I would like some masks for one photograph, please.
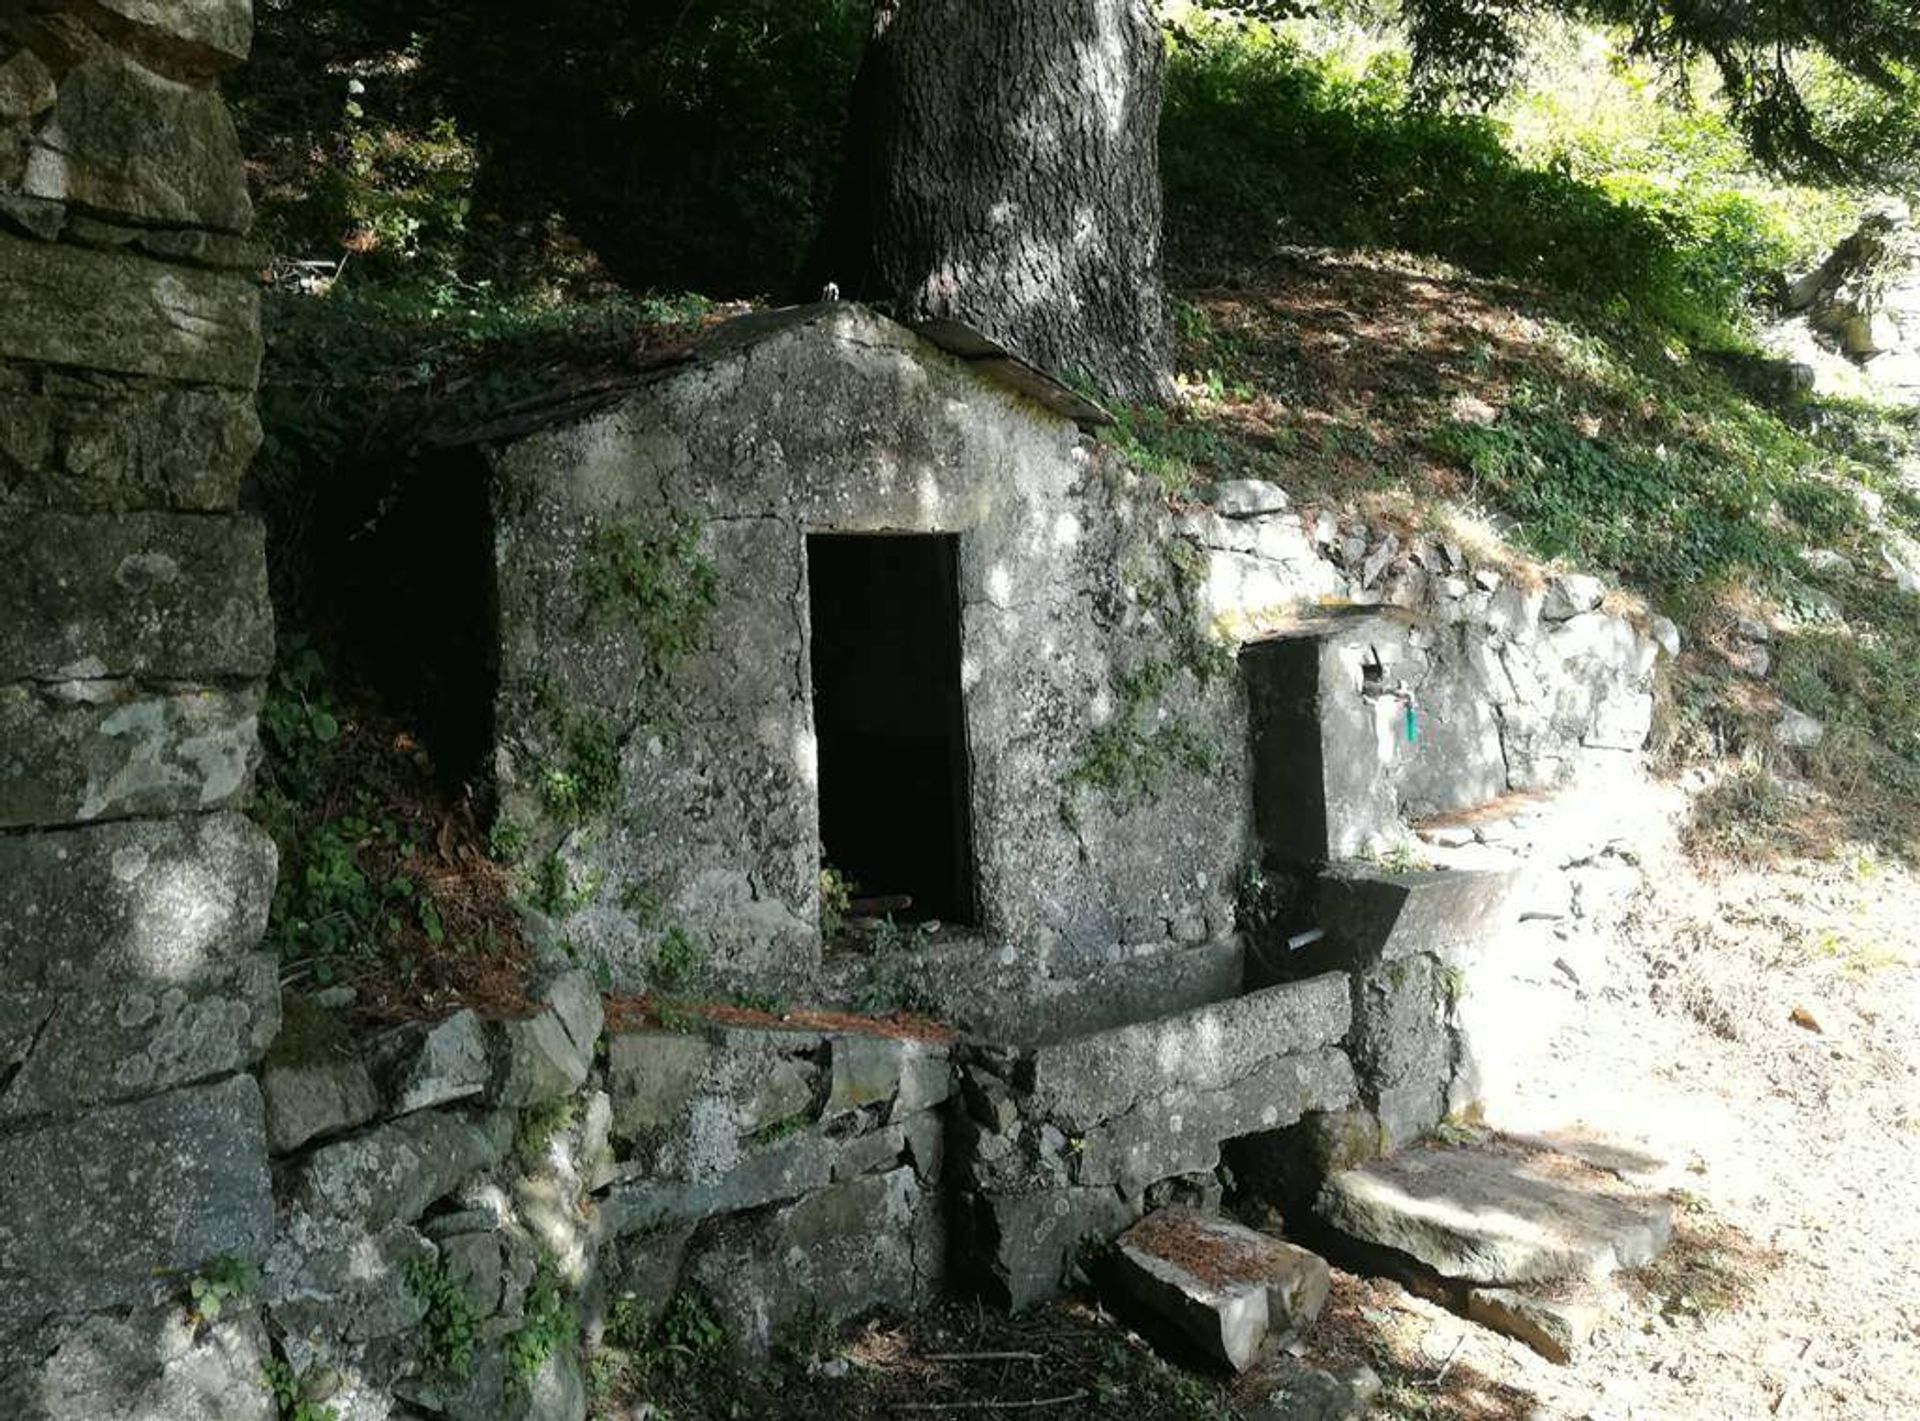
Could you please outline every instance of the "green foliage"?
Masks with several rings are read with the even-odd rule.
[[[771,1341],[774,1359],[789,1368],[803,1369],[832,1351],[837,1334],[832,1315],[810,1298],[800,1309],[780,1321],[773,1330]]]
[[[1090,733],[1062,779],[1069,798],[1063,802],[1063,813],[1072,819],[1071,794],[1079,789],[1097,790],[1123,811],[1156,800],[1174,775],[1211,773],[1217,763],[1217,750],[1208,737],[1183,717],[1167,713],[1163,704],[1181,670],[1171,662],[1151,660],[1118,675],[1114,680],[1115,706],[1108,720]]]
[[[684,1289],[674,1295],[643,1346],[637,1349],[636,1361],[643,1374],[679,1381],[719,1373],[729,1366],[733,1349],[725,1329],[705,1298],[695,1290]]]
[[[707,949],[678,924],[667,927],[655,952],[650,977],[650,984],[658,990],[670,992],[682,990],[695,980],[707,961]]]
[[[314,1377],[297,1374],[287,1362],[276,1358],[267,1360],[262,1369],[262,1381],[274,1404],[278,1421],[338,1421],[337,1409],[313,1398]]]
[[[807,1114],[799,1113],[762,1125],[748,1134],[746,1138],[751,1144],[762,1147],[774,1144],[806,1132],[812,1122]]]
[[[700,526],[681,516],[663,528],[650,528],[627,522],[600,527],[576,570],[576,582],[591,615],[603,625],[616,625],[636,639],[643,657],[640,692],[642,714],[658,718],[667,710],[666,696],[674,666],[695,646],[704,618],[715,602],[716,576],[712,564],[700,550]]]
[[[439,906],[402,867],[409,856],[426,848],[424,829],[387,811],[362,775],[358,747],[350,742],[320,654],[298,633],[284,638],[259,719],[266,757],[253,812],[276,841],[281,860],[265,942],[290,964],[300,964],[318,983],[328,983],[350,968],[383,957],[390,948],[416,935],[437,946],[447,933]]]
[[[933,928],[926,924],[897,925],[890,915],[877,925],[868,944],[866,969],[854,1000],[857,1010],[872,1015],[934,1010],[937,1004],[925,983],[929,970],[924,950]]]
[[[1493,426],[1457,425],[1439,432],[1435,447],[1470,469],[1496,501],[1522,521],[1524,541],[1543,556],[1614,568],[1670,597],[1721,582],[1738,570],[1777,572],[1786,567],[1791,541],[1787,526],[1776,520],[1779,496],[1797,485],[1763,464],[1725,459],[1723,451],[1703,442],[1679,441],[1654,447],[1583,435],[1552,409],[1521,407]]]
[[[505,1340],[508,1390],[522,1395],[531,1389],[532,1382],[556,1351],[574,1344],[578,1337],[579,1321],[572,1296],[554,1256],[543,1252],[523,1302],[524,1324]]]
[[[189,1318],[196,1326],[217,1321],[228,1304],[249,1297],[259,1285],[260,1269],[250,1260],[232,1256],[222,1256],[207,1263],[193,1276],[188,1285]]]
[[[1263,459],[1248,467],[1247,452],[1204,424],[1185,418],[1179,407],[1120,407],[1113,410],[1115,424],[1100,435],[1128,464],[1145,477],[1169,500],[1187,500],[1197,495],[1203,478],[1274,477],[1278,468]]]
[[[409,1261],[404,1272],[409,1287],[427,1308],[420,1326],[420,1360],[429,1373],[445,1378],[462,1379],[470,1375],[481,1319],[460,1284],[452,1277],[444,1257],[437,1252]]]
[[[613,368],[630,367],[634,348],[684,337],[704,320],[710,307],[703,299],[596,295],[562,302],[549,293],[453,278],[388,283],[346,278],[320,289],[269,288],[262,310],[267,346],[258,403],[265,438],[255,474],[275,515],[284,502],[299,506],[304,487],[344,469],[364,448],[407,447],[426,428],[458,429],[485,420],[558,386]]]
[[[1746,151],[1775,171],[1875,180],[1893,186],[1912,176],[1920,153],[1909,117],[1920,94],[1920,24],[1906,0],[1765,0],[1739,7],[1694,5],[1687,0],[1548,0],[1543,4],[1490,4],[1483,0],[1401,0],[1392,9],[1362,0],[1225,0],[1199,8],[1241,23],[1281,23],[1309,16],[1394,16],[1403,35],[1412,91],[1428,109],[1493,107],[1518,80],[1541,86],[1534,53],[1541,30],[1552,32],[1555,19],[1617,26],[1620,43],[1675,89],[1695,71],[1710,71],[1715,125],[1739,136]],[[1176,37],[1184,37],[1195,22],[1186,16],[1171,23]]]
[[[1501,126],[1484,117],[1439,112],[1415,102],[1403,57],[1386,52],[1357,74],[1334,60],[1312,58],[1291,40],[1266,29],[1200,25],[1174,50],[1161,138],[1171,226],[1179,247],[1200,253],[1228,241],[1261,247],[1273,241],[1393,246],[1446,258],[1477,271],[1537,282],[1610,314],[1701,337],[1718,337],[1742,324],[1741,303],[1756,284],[1785,260],[1790,246],[1770,213],[1733,185],[1602,184],[1579,174],[1564,152],[1530,164],[1511,152]]]
[[[516,1151],[523,1162],[530,1165],[537,1164],[555,1138],[571,1125],[574,1115],[574,1102],[569,1098],[564,1097],[535,1104],[522,1112],[516,1136]]]
[[[822,938],[829,942],[838,939],[845,930],[847,914],[850,910],[854,886],[838,869],[823,864],[819,872],[820,930]]]
[[[539,781],[542,799],[549,812],[562,823],[575,824],[613,809],[617,803],[620,780],[620,746],[610,721],[596,711],[568,707],[553,716],[555,733],[559,744],[557,762],[541,766]]]

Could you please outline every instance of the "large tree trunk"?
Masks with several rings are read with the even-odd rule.
[[[854,98],[847,165],[838,202],[813,270],[852,298],[892,303],[906,319],[951,318],[975,327],[1045,371],[1091,381],[1110,396],[1132,401],[1160,399],[1170,392],[1170,339],[1162,271],[1162,204],[1157,149],[1163,50],[1149,0],[876,0],[873,34]]]

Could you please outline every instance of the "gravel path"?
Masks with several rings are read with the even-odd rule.
[[[1569,1127],[1642,1149],[1664,1163],[1641,1177],[1682,1200],[1676,1248],[1624,1288],[1616,1314],[1586,1354],[1564,1369],[1387,1286],[1348,1280],[1344,1289],[1364,1323],[1389,1339],[1401,1384],[1389,1386],[1381,1411],[1393,1416],[1588,1418],[1592,1421],[1743,1421],[1747,1418],[1920,1418],[1920,879],[1864,852],[1705,879],[1675,853],[1647,866],[1645,888],[1608,944],[1602,985],[1575,1000],[1562,1025],[1489,1104],[1489,1123],[1518,1133]],[[1427,1390],[1404,1381],[1425,1367],[1443,1383]]]

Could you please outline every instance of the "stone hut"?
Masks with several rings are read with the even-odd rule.
[[[1195,578],[1175,558],[1160,494],[1080,435],[1093,407],[951,326],[931,339],[848,303],[743,319],[628,394],[502,446],[492,455],[499,646],[496,736],[501,832],[539,884],[553,935],[620,989],[641,989],[695,966],[713,985],[831,996],[858,963],[836,960],[823,922],[823,863],[891,914],[936,967],[920,975],[945,1014],[1017,1034],[1057,1029],[1096,1010],[1081,1000],[1116,963],[1157,1002],[1225,995],[1235,962],[1233,893],[1249,853],[1249,797],[1242,698],[1193,633]]]

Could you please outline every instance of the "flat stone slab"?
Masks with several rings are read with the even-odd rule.
[[[835,1324],[880,1309],[908,1312],[932,1302],[944,1273],[945,1239],[940,1200],[922,1188],[911,1169],[902,1168],[836,1185],[785,1207],[724,1221],[702,1235],[688,1266],[689,1275],[733,1326],[734,1339],[753,1355],[765,1355],[785,1328],[814,1319]]]
[[[1549,1289],[1527,1288],[1471,1288],[1464,1298],[1464,1315],[1473,1322],[1521,1342],[1550,1361],[1559,1364],[1569,1363],[1591,1338],[1606,1312],[1606,1302],[1599,1285],[1579,1283]]]
[[[1486,1285],[1510,1285],[1598,1277],[1647,1264],[1664,1249],[1671,1235],[1672,1207],[1668,1199],[1629,1188],[1614,1178],[1561,1154],[1484,1146],[1471,1148],[1419,1148],[1336,1174],[1324,1183],[1316,1207],[1322,1219],[1350,1238],[1411,1257],[1446,1279]]]
[[[1350,1028],[1352,1007],[1346,975],[1330,973],[1302,981],[1284,984],[1140,1024],[1125,1026],[1035,1050],[1031,1059],[1030,1109],[1078,1129],[1087,1129],[1133,1108],[1140,1102],[1182,1090],[1213,1091],[1231,1086],[1276,1056],[1313,1052],[1339,1041]]]
[[[0,342],[13,358],[251,390],[256,383],[262,347],[255,282],[244,276],[148,262],[60,243],[42,242],[0,234],[0,262],[10,277],[9,300],[0,314]]]
[[[264,1257],[274,1227],[260,1094],[252,1078],[242,1077],[92,1111],[85,1118],[0,1140],[0,1310],[0,1332],[8,1323],[56,1313],[145,1305],[213,1258],[228,1255],[256,1259]]]
[[[1223,1219],[1183,1209],[1163,1209],[1123,1234],[1102,1276],[1102,1297],[1157,1342],[1239,1373],[1253,1364],[1271,1331],[1302,1331],[1317,1318],[1327,1299],[1331,1280],[1327,1263],[1307,1251]]]
[[[73,1111],[94,1103],[151,1094],[245,1068],[265,1054],[281,1023],[277,958],[263,952],[239,960],[223,970],[182,984],[163,981],[131,982],[57,995],[47,1002],[29,1051],[0,1097],[0,1121]]]

